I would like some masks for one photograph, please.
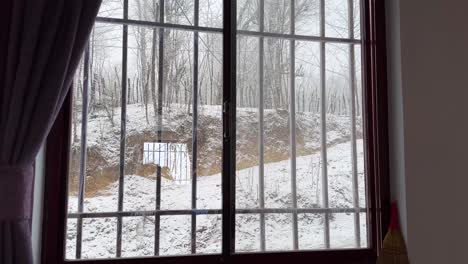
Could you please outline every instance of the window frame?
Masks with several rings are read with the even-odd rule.
[[[223,140],[223,171],[222,175],[223,187],[223,228],[222,253],[218,255],[198,255],[162,257],[149,257],[89,260],[65,260],[64,251],[65,245],[67,205],[67,181],[69,154],[69,136],[71,128],[71,91],[66,99],[47,139],[45,167],[46,171],[42,236],[42,263],[55,264],[76,263],[225,263],[271,261],[275,262],[296,261],[308,259],[330,263],[375,263],[388,222],[390,198],[389,181],[387,95],[384,0],[361,0],[362,26],[361,38],[363,59],[362,63],[364,76],[363,81],[363,96],[366,117],[364,121],[367,182],[369,217],[370,249],[339,249],[304,251],[235,253],[234,246],[235,194],[229,186],[235,186],[235,170],[235,138],[228,135],[235,135],[236,95],[235,87],[236,77],[236,63],[225,63],[223,69],[223,100],[224,104],[223,119],[223,127],[228,133]],[[236,61],[236,14],[235,1],[224,0],[224,13],[223,56],[229,61]]]

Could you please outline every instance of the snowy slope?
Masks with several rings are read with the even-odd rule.
[[[328,148],[328,171],[330,208],[345,208],[352,207],[352,186],[350,154],[351,148],[350,142],[346,142]],[[116,233],[117,222],[114,217],[104,219],[84,219],[83,224],[82,258],[100,258],[115,257],[116,249]],[[152,256],[154,248],[154,217],[139,217],[124,217],[123,224],[122,256]],[[321,197],[320,154],[297,157],[297,167],[298,207],[303,208],[321,207]],[[265,164],[265,203],[267,208],[291,208],[290,160],[276,162]],[[190,254],[190,216],[162,216],[161,221],[161,232],[160,255]],[[153,210],[155,206],[155,194],[156,184],[154,178],[146,178],[128,174],[125,178],[124,211],[145,210]],[[286,250],[292,248],[292,214],[266,214],[266,250]],[[221,251],[221,215],[202,216],[197,216],[197,253],[213,253]],[[258,208],[258,166],[237,171],[236,180],[236,208]],[[236,220],[236,247],[238,251],[259,251],[259,216],[252,214],[238,214]],[[323,249],[323,216],[316,214],[299,214],[299,249]],[[339,213],[331,216],[330,229],[331,247],[336,248],[356,247],[354,236],[354,214]],[[161,205],[162,209],[190,209],[191,185],[178,183],[162,178]],[[198,178],[197,203],[199,209],[221,209],[221,174]],[[85,200],[85,212],[108,212],[117,211],[117,199],[118,183],[113,183],[105,193]],[[74,258],[76,235],[76,219],[70,219],[68,223],[67,244],[66,248],[67,258]],[[363,149],[362,140],[358,140],[359,193],[361,206],[364,205]],[[366,216],[361,214],[361,246],[366,246]],[[77,208],[77,197],[69,196],[69,212],[75,212]]]
[[[190,160],[192,148],[192,128],[193,116],[187,112],[187,107],[174,104],[163,109],[162,124],[161,128],[156,125],[156,120],[152,106],[148,106],[148,122],[145,115],[144,104],[132,104],[127,106],[126,137],[126,165],[135,165],[144,163],[141,154],[144,142],[155,142],[157,130],[162,130],[164,134],[173,134],[179,143],[187,144]],[[89,118],[87,124],[87,141],[88,155],[92,154],[92,163],[88,162],[87,171],[88,177],[97,177],[102,170],[115,168],[119,167],[120,155],[120,142],[121,138],[120,115],[121,109],[117,106],[114,110],[113,125],[105,111],[97,109]],[[198,120],[198,165],[199,175],[212,175],[220,172],[221,166],[222,138],[222,112],[220,106],[200,106]],[[281,110],[266,109],[264,114],[265,162],[271,162],[283,160],[290,146],[289,137],[289,111]],[[249,108],[237,108],[236,135],[237,159],[240,168],[252,167],[251,161],[255,158],[258,143],[258,110]],[[298,155],[309,155],[319,150],[321,145],[320,134],[321,134],[320,115],[315,113],[297,112],[296,117],[296,146]],[[327,131],[327,145],[332,145],[350,140],[351,128],[351,119],[346,116],[327,115],[326,127]],[[77,133],[72,144],[72,159],[76,172],[79,160],[81,134]],[[361,122],[357,122],[356,130],[359,138],[361,132]],[[78,123],[80,123],[80,115],[76,115]],[[77,125],[76,130],[80,131],[81,127]]]

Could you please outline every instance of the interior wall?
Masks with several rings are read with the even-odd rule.
[[[389,158],[392,178],[390,179],[391,185],[391,195],[393,200],[397,201],[399,207],[401,227],[403,233],[406,237],[407,229],[406,220],[406,194],[405,167],[404,143],[403,116],[402,84],[401,79],[401,66],[400,29],[399,16],[399,0],[394,1],[386,1],[386,13],[387,27],[386,25],[387,49],[388,53],[387,58],[387,78],[388,82],[389,136],[389,149],[390,153]]]
[[[468,247],[468,170],[468,14],[468,1],[458,0],[387,0],[387,15],[389,72],[390,126],[392,192],[394,196],[406,209],[401,218],[405,225],[407,242],[411,263],[468,263],[468,255],[465,251]]]

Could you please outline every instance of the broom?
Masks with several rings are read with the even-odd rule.
[[[377,261],[377,264],[409,264],[409,260],[404,240],[400,230],[398,216],[398,210],[397,206],[394,201],[391,206],[391,220],[390,224],[389,229],[384,239],[382,249]]]

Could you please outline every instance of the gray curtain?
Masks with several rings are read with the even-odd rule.
[[[34,175],[33,166],[35,158],[51,127],[68,92],[74,72],[78,64],[89,35],[100,5],[101,0],[1,0],[0,5],[0,264],[32,264],[31,235],[32,196]]]

